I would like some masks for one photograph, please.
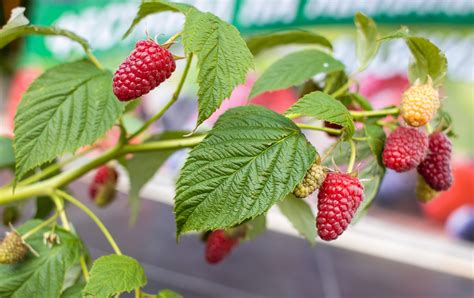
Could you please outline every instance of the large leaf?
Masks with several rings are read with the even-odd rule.
[[[0,136],[0,169],[5,168],[9,168],[14,167],[15,163],[15,161],[12,138]]]
[[[45,228],[27,239],[27,243],[33,247],[39,254],[39,257],[34,256],[30,253],[24,261],[17,265],[0,265],[0,297],[16,297],[20,298],[29,297],[59,297],[62,289],[65,277],[66,271],[79,261],[79,257],[82,251],[82,245],[81,241],[71,234],[60,228],[56,228],[56,232],[60,238],[61,243],[50,248],[43,243],[43,234],[49,230]],[[39,220],[31,220],[17,229],[22,234],[43,222]]]
[[[84,297],[89,297],[104,298],[124,292],[129,292],[137,288],[143,287],[147,282],[147,281],[143,267],[134,259],[130,257],[122,255],[108,255],[99,258],[95,261],[90,271],[90,278],[83,291]]]
[[[94,143],[99,138],[103,136],[107,130],[111,128],[122,112],[124,105],[117,100],[113,94],[111,85],[112,77],[109,72],[100,70],[90,63],[81,61],[57,66],[47,71],[31,84],[24,96],[18,108],[15,118],[15,137],[14,141],[17,173],[18,180],[29,170],[53,159],[58,156],[67,152],[73,152],[82,146]]]
[[[319,45],[327,48],[332,50],[332,46],[330,42],[324,37],[318,34],[312,32],[300,30],[287,30],[289,31],[276,32],[268,34],[258,35],[250,37],[247,41],[247,45],[250,50],[254,56],[267,49],[279,46],[293,44],[310,44]]]
[[[358,175],[364,187],[364,198],[355,215],[353,221],[355,223],[365,214],[372,203],[378,192],[380,188],[381,182],[384,176],[385,172],[385,168],[379,165],[376,159],[374,159],[366,165],[365,165],[364,169]]]
[[[359,71],[364,70],[375,56],[377,52],[380,45],[377,27],[374,21],[369,17],[359,12],[354,16],[354,22],[356,26],[357,30],[356,47],[356,52],[359,62]]]
[[[69,287],[62,292],[60,298],[81,298],[83,297],[82,292],[85,286],[85,283],[83,282],[79,282]]]
[[[223,21],[216,16],[210,13],[204,13],[194,10],[187,14],[183,35],[183,40],[184,48],[187,53],[193,53],[197,55],[199,72],[197,81],[199,85],[198,96],[198,101],[199,111],[198,115],[197,126],[209,117],[221,104],[224,99],[229,97],[234,88],[239,84],[244,83],[248,70],[253,67],[253,57],[244,41],[235,27]]]
[[[269,67],[255,83],[250,94],[250,99],[264,92],[269,91],[287,88],[292,86],[301,84],[310,78],[320,73],[329,73],[345,69],[344,65],[329,54],[319,50],[314,49],[310,49],[289,54],[277,61]]]
[[[386,136],[384,131],[382,127],[378,125],[374,124],[366,123],[364,127],[365,132],[367,137],[367,141],[370,148],[375,158],[381,167],[385,166],[384,165],[382,159],[382,154],[384,146]]]
[[[158,0],[144,0],[141,4],[139,10],[136,15],[131,25],[127,31],[124,35],[123,38],[127,37],[138,23],[144,18],[149,15],[163,12],[168,11],[186,13],[194,9],[193,7],[186,4],[180,3],[175,3],[166,1]]]
[[[228,228],[264,213],[275,203],[283,199],[303,178],[307,170],[313,162],[316,154],[314,147],[309,143],[296,125],[286,117],[259,106],[245,106],[229,110],[221,116],[206,138],[190,152],[177,183],[177,192],[175,200],[175,212],[178,236],[184,232],[193,230],[200,231]]]
[[[266,231],[266,216],[267,215],[263,214],[259,216],[258,216],[251,220],[246,223],[247,229],[245,235],[245,239],[246,241],[255,239],[257,237],[262,234]]]
[[[129,203],[131,208],[130,224],[135,222],[139,211],[140,203],[140,197],[139,195],[142,188],[155,174],[164,163],[177,149],[171,149],[173,150],[168,150],[152,152],[147,152],[135,153],[132,158],[126,161],[125,166],[128,172],[130,179]],[[147,142],[179,138],[183,136],[187,132],[172,131],[153,136],[146,141]]]
[[[303,116],[315,117],[315,118],[337,124],[343,126],[346,130],[349,137],[353,135],[355,127],[351,115],[345,106],[339,101],[324,93],[319,91],[315,91],[306,95],[300,99],[284,113],[287,114],[295,114]]]
[[[312,245],[316,245],[316,236],[315,217],[312,212],[310,207],[303,199],[297,198],[291,193],[282,201],[278,203],[278,205],[283,215],[285,215],[290,222],[297,231]]]

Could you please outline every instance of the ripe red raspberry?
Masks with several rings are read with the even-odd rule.
[[[146,94],[158,86],[164,81],[171,76],[176,67],[172,54],[165,48],[153,41],[149,40],[142,40],[137,42],[135,48],[126,59],[119,67],[115,73],[113,79],[113,89],[114,93],[120,101],[128,101]]]
[[[419,165],[427,153],[428,147],[428,138],[425,133],[413,128],[403,127],[399,127],[387,137],[382,156],[385,166],[398,172],[404,172],[413,169]]]
[[[345,231],[352,219],[356,211],[363,199],[363,187],[358,178],[353,177],[349,174],[332,172],[327,174],[326,178],[319,190],[318,197],[318,212],[316,222],[318,233],[321,239],[328,241],[335,239]]]
[[[419,174],[423,177],[427,184],[435,191],[444,191],[449,189],[452,184],[453,179],[450,162],[451,159],[452,145],[448,137],[444,134],[440,132],[437,132],[430,135],[429,140],[429,147],[427,156],[420,164],[417,169]]]
[[[118,174],[116,170],[112,167],[104,165],[98,169],[94,178],[92,182],[89,187],[89,193],[92,200],[97,206],[101,207],[105,206],[113,201],[115,197],[116,191],[116,186],[118,178]]]
[[[231,251],[238,243],[238,239],[236,237],[235,239],[228,236],[224,230],[217,230],[212,232],[211,232],[207,239],[205,256],[208,263],[212,264],[216,264],[222,261]]]

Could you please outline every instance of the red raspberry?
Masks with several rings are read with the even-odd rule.
[[[231,238],[226,234],[224,230],[218,230],[211,232],[207,239],[206,246],[206,250],[205,254],[207,262],[211,264],[216,264],[222,261],[231,251],[238,243],[238,239]]]
[[[387,137],[382,156],[385,166],[398,172],[404,172],[413,169],[420,164],[420,163],[427,154],[428,146],[428,138],[425,133],[418,131],[417,129],[404,127],[399,127]]]
[[[440,132],[430,134],[429,141],[429,147],[427,156],[420,164],[417,169],[419,174],[423,177],[427,184],[435,191],[444,191],[449,189],[453,182],[453,179],[450,162],[451,159],[452,145],[448,137],[444,134]]]
[[[327,128],[337,129],[341,129],[344,128],[340,125],[326,121],[324,121],[324,127]],[[335,134],[330,132],[327,132],[327,135],[331,137],[337,137],[341,136],[339,134]]]
[[[119,67],[115,73],[113,79],[113,89],[114,93],[120,101],[126,101],[137,98],[149,92],[158,86],[164,81],[171,76],[176,67],[172,54],[168,50],[151,40],[142,40],[137,42],[135,48],[123,63]]]
[[[91,198],[97,205],[101,207],[105,206],[113,201],[115,197],[116,191],[116,186],[118,178],[118,174],[116,170],[112,167],[104,165],[98,169],[94,178],[89,188],[89,193]]]
[[[353,177],[349,174],[332,172],[327,174],[326,178],[320,188],[318,195],[318,212],[316,222],[318,233],[321,239],[328,241],[335,239],[345,231],[352,219],[356,211],[363,199],[363,187],[358,178]]]

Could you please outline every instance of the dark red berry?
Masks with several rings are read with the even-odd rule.
[[[238,239],[232,238],[226,234],[224,230],[217,230],[210,233],[207,239],[206,246],[206,250],[205,254],[207,262],[211,264],[216,264],[222,261],[226,256],[230,254],[231,250],[238,244]]]
[[[106,205],[110,203],[114,200],[116,192],[116,186],[118,178],[118,172],[112,167],[106,165],[102,165],[97,171],[89,187],[89,193],[91,198],[95,203],[97,205],[101,207]]]
[[[414,128],[403,127],[399,127],[389,135],[385,143],[384,150],[382,156],[385,166],[398,172],[404,172],[416,168],[427,154],[428,146],[428,138],[426,134]]]
[[[352,219],[356,211],[363,199],[363,187],[358,178],[351,176],[350,174],[329,172],[319,190],[318,197],[318,212],[316,222],[318,233],[321,239],[328,241],[335,239],[345,231]]]
[[[142,40],[137,42],[135,48],[126,59],[119,67],[115,73],[113,79],[113,90],[118,99],[122,101],[127,101],[141,96],[149,92],[158,86],[164,81],[171,76],[176,67],[172,54],[168,50],[151,40]]]
[[[453,182],[453,178],[451,168],[451,159],[452,145],[448,137],[444,134],[440,132],[430,134],[429,141],[429,147],[427,156],[420,164],[417,169],[419,174],[423,177],[427,184],[435,191],[444,191],[450,188]]]

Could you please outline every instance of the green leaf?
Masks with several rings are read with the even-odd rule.
[[[190,152],[177,183],[177,192],[175,200],[175,213],[178,235],[191,230],[203,231],[229,228],[264,213],[275,203],[283,199],[303,178],[307,170],[313,162],[317,152],[294,123],[286,117],[259,106],[244,106],[231,109],[223,114],[204,140]]]
[[[318,34],[312,32],[300,30],[290,30],[286,31],[275,32],[268,34],[258,35],[250,37],[247,41],[247,45],[250,50],[254,56],[267,49],[279,46],[287,45],[292,44],[310,44],[319,45],[332,50],[332,46],[329,40],[322,36]]]
[[[61,242],[59,245],[54,245],[51,249],[43,243],[43,234],[49,230],[45,228],[27,239],[27,243],[39,254],[39,257],[34,256],[30,253],[20,264],[14,265],[0,265],[0,297],[16,297],[20,298],[29,297],[59,297],[62,289],[66,273],[66,271],[79,261],[79,258],[82,251],[82,243],[77,237],[66,231],[61,228],[56,228],[55,232],[58,234]],[[22,234],[43,222],[39,220],[31,220],[18,228],[19,233]]]
[[[0,136],[0,169],[5,168],[11,168],[15,166],[15,161],[12,138]]]
[[[366,165],[362,171],[358,175],[364,187],[364,198],[356,213],[352,222],[354,224],[365,214],[372,203],[378,192],[385,173],[385,169],[379,165],[375,158]]]
[[[235,27],[223,21],[216,16],[210,13],[203,13],[196,10],[191,12],[187,15],[183,33],[183,40],[184,48],[187,53],[193,53],[197,55],[198,59],[198,67],[199,71],[197,80],[199,85],[198,96],[198,102],[199,110],[197,124],[198,126],[211,115],[221,104],[224,99],[229,97],[236,86],[245,82],[247,72],[253,67],[253,57],[244,41]]]
[[[314,117],[320,120],[323,120],[343,126],[346,130],[349,138],[354,134],[355,127],[351,116],[348,110],[341,102],[322,92],[316,91],[306,95],[300,99],[284,113],[287,114],[296,114],[304,116]]]
[[[16,176],[18,180],[29,170],[53,159],[58,156],[67,152],[73,152],[82,146],[91,144],[104,135],[113,125],[122,113],[124,105],[115,98],[112,89],[112,77],[109,72],[100,70],[90,63],[80,61],[57,66],[48,70],[30,85],[19,106],[15,118],[15,137],[14,141],[17,172]]]
[[[245,235],[245,240],[247,241],[255,239],[257,237],[262,234],[266,231],[266,216],[267,215],[263,214],[261,215],[256,217],[246,223],[247,229]]]
[[[95,261],[90,271],[90,278],[83,291],[84,296],[87,297],[91,296],[99,298],[104,297],[109,297],[124,292],[129,292],[137,288],[143,287],[147,282],[147,281],[143,267],[134,259],[130,257],[122,255],[108,255],[99,258]]]
[[[380,45],[380,43],[378,40],[379,37],[376,24],[371,18],[365,15],[358,11],[354,18],[354,22],[356,26],[357,30],[356,43],[356,52],[359,62],[359,67],[358,71],[363,71],[367,67],[370,62],[376,55]]]
[[[331,94],[336,92],[342,88],[346,88],[347,90],[347,86],[349,79],[344,71],[337,71],[327,74],[327,75],[325,79],[324,92],[327,94]]]
[[[176,292],[168,289],[163,289],[165,290],[161,290],[157,295],[156,298],[183,298],[183,296]]]
[[[382,160],[382,154],[386,137],[385,133],[382,127],[378,125],[374,124],[366,123],[364,127],[365,132],[368,139],[367,140],[369,146],[375,158],[381,167],[385,167]]]
[[[61,295],[60,298],[81,298],[83,297],[82,292],[85,286],[85,283],[83,282],[79,282],[74,285],[64,290]]]
[[[54,209],[55,205],[53,201],[50,197],[46,196],[40,196],[36,198],[36,209],[35,213],[33,217],[37,219],[44,219],[48,217]]]
[[[180,3],[175,3],[166,1],[158,0],[144,0],[141,4],[137,13],[131,25],[122,38],[126,38],[132,31],[137,24],[144,18],[149,15],[163,12],[167,11],[178,12],[185,14],[195,9],[191,6],[186,4]]]
[[[130,178],[130,183],[129,202],[131,209],[130,224],[135,223],[139,211],[140,203],[140,197],[139,195],[142,188],[154,175],[164,163],[176,150],[168,150],[152,152],[147,152],[135,153],[132,158],[126,161],[125,166]],[[171,131],[153,136],[145,142],[174,139],[181,137],[188,132],[178,131]]]
[[[333,163],[333,159],[335,164],[339,165],[348,164],[351,152],[350,145],[348,142],[340,142],[335,148],[332,152],[330,156],[323,162],[324,167],[325,166],[331,167]],[[373,155],[368,142],[356,142],[356,157],[358,161],[365,160]],[[360,131],[357,131],[355,135],[360,135]]]
[[[314,49],[310,49],[289,54],[277,61],[269,67],[255,83],[249,97],[252,98],[264,92],[269,91],[282,89],[301,84],[310,78],[320,73],[330,73],[336,71],[343,70],[344,66],[341,62],[333,58],[330,54]]]
[[[303,199],[297,198],[290,192],[284,200],[278,203],[278,207],[279,207],[283,215],[287,217],[287,218],[296,230],[312,245],[316,245],[316,236],[315,217],[310,207]]]
[[[139,106],[140,106],[141,102],[141,98],[138,98],[127,102],[126,106],[125,107],[124,113],[129,113],[133,111]]]
[[[350,102],[354,102],[355,103],[361,108],[366,111],[373,110],[373,108],[371,104],[368,100],[368,99],[361,95],[357,93],[348,93],[350,94],[346,95],[350,100]]]

